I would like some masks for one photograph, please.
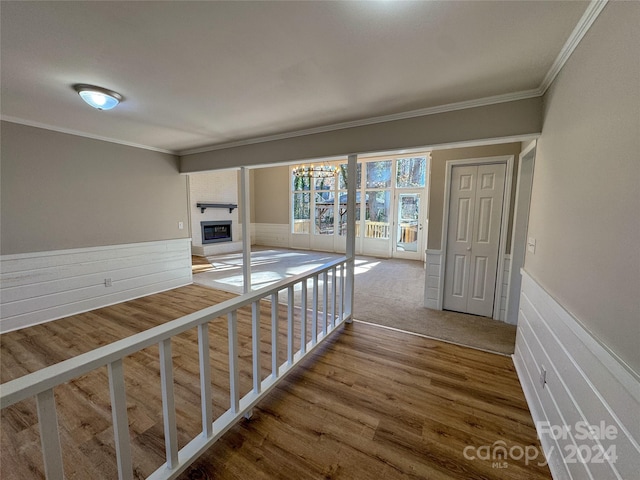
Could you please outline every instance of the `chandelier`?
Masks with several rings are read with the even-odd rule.
[[[298,166],[293,169],[293,175],[297,177],[314,178],[327,178],[335,176],[337,174],[338,168],[327,164],[322,165],[308,165]]]

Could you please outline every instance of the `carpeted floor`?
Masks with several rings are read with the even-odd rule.
[[[508,355],[514,352],[516,327],[493,319],[454,312],[427,309],[423,305],[425,273],[423,262],[417,261],[363,257],[356,257],[354,319],[380,325],[479,349]],[[331,253],[278,249],[256,249],[252,253],[252,286],[256,289],[272,284],[284,278],[304,272],[340,256]],[[203,258],[194,257],[194,283],[238,294],[242,293],[242,253],[233,253],[208,258],[210,264]],[[281,296],[280,301],[286,301],[286,297]]]

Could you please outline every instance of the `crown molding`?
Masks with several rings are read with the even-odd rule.
[[[583,15],[570,35],[541,83],[539,89],[541,96],[545,93],[582,39],[606,5],[609,0],[592,0],[586,9]]]
[[[592,0],[570,35],[538,88],[534,89],[430,107],[403,112],[332,124],[299,130],[194,148],[175,151],[153,147],[87,133],[26,120],[14,117],[0,116],[1,120],[79,136],[163,153],[182,156],[243,146],[310,135],[375,124],[407,119],[490,105],[538,97],[544,95],[573,52],[608,2],[608,0]]]
[[[177,152],[173,151],[116,139],[92,134],[85,132],[65,128],[37,122],[32,121],[10,116],[0,115],[0,120],[12,123],[39,128],[43,129],[76,136],[113,143],[136,148],[174,155],[177,155]]]
[[[519,92],[448,104],[389,115],[380,116],[283,133],[218,144],[214,145],[178,151],[178,155],[182,156],[278,140],[362,126],[454,111],[543,96],[584,36],[606,5],[609,0],[592,0],[570,35],[538,88]]]
[[[177,154],[181,156],[249,145],[254,144],[297,137],[381,123],[413,118],[490,105],[532,98],[540,96],[539,88],[517,92],[447,104],[393,114],[373,117],[358,120],[327,125],[289,132],[258,137],[186,150],[178,151]]]

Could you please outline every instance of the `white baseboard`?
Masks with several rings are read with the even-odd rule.
[[[637,416],[640,411],[640,377],[628,367],[624,365],[590,334],[587,330],[529,275],[523,270],[522,287],[514,363],[542,443],[554,479],[625,479],[636,478],[640,469],[640,423]],[[596,426],[601,430],[592,437],[586,435],[586,425]],[[616,454],[617,459],[607,459],[599,455],[602,451]],[[546,370],[546,384],[541,379],[542,369]]]
[[[426,252],[426,269],[425,288],[424,307],[432,309],[441,310],[440,301],[440,276],[443,274],[442,269],[442,251],[428,249]]]
[[[253,223],[255,230],[254,243],[257,245],[274,247],[289,248],[290,226],[286,224]]]
[[[32,253],[0,256],[0,332],[2,333],[49,321],[192,283],[190,239],[172,240]],[[107,278],[112,283],[107,286]]]

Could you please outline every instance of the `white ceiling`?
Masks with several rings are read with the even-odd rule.
[[[1,27],[1,107],[2,119],[175,152],[258,137],[389,115],[493,96],[538,90],[589,4],[581,1],[361,1],[91,2],[4,2],[0,3]],[[88,83],[115,90],[126,100],[113,111],[101,112],[86,106],[70,86],[76,83]]]

